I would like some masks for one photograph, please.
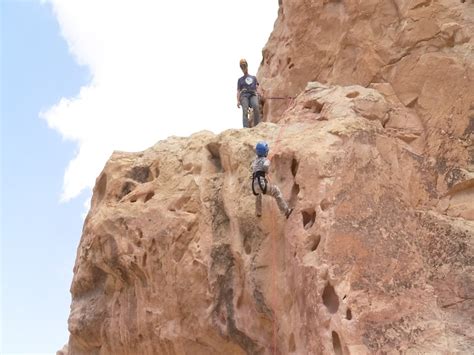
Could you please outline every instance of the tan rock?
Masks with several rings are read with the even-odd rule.
[[[56,355],[68,355],[68,346],[66,343],[62,349],[56,352]]]
[[[282,0],[275,28],[263,52],[263,62],[258,75],[267,95],[263,110],[267,121],[252,129],[227,131],[217,135],[204,131],[187,138],[172,137],[140,153],[115,152],[98,178],[77,254],[71,291],[70,336],[68,354],[466,354],[474,353],[474,144],[474,8],[472,1],[430,0],[305,1]],[[255,218],[255,199],[250,190],[249,169],[256,141],[264,139],[271,143],[271,176],[295,211],[286,221],[271,198],[264,198],[264,216]]]
[[[414,113],[403,105],[389,102],[378,91],[357,86],[341,87],[310,83],[282,118],[282,125],[264,123],[253,129],[227,131],[217,136],[205,131],[186,138],[170,138],[141,153],[114,153],[98,178],[78,251],[71,290],[73,299],[69,321],[69,354],[274,354],[365,354],[400,351],[406,353],[468,353],[474,349],[473,298],[474,221],[468,221],[466,216],[450,217],[430,209],[436,165],[426,163],[407,142],[385,128],[393,119],[386,112],[395,112],[402,117]],[[253,145],[263,138],[271,144],[271,177],[295,209],[288,221],[283,217],[272,199],[264,197],[264,214],[259,220],[255,215],[255,199],[250,190],[249,165],[254,157]],[[400,129],[417,129],[417,125],[403,126],[397,117],[392,124]]]
[[[417,126],[425,127],[421,133],[404,133],[398,136],[408,142],[417,140],[418,150],[437,159],[443,165],[449,162],[463,166],[468,161],[474,161],[473,151],[464,146],[465,138],[473,129],[468,117],[474,98],[474,10],[472,2],[448,0],[434,1],[420,0],[314,1],[293,0],[281,2],[277,21],[269,40],[263,51],[263,64],[258,72],[259,80],[266,93],[264,116],[267,121],[279,122],[287,109],[291,104],[291,100],[275,100],[271,97],[294,97],[304,89],[309,81],[317,81],[330,84],[371,86],[390,84],[392,100],[394,96],[418,116]],[[449,135],[443,135],[441,130],[449,130]]]

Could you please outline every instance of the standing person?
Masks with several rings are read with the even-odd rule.
[[[267,144],[264,140],[257,143],[256,148],[255,148],[257,156],[252,165],[252,191],[256,198],[256,213],[257,217],[261,217],[262,213],[262,194],[268,194],[275,198],[276,201],[281,212],[288,218],[294,209],[288,207],[288,205],[284,199],[280,190],[277,186],[270,183],[266,175],[269,173],[270,161],[267,157],[269,149]]]
[[[254,127],[258,124],[260,120],[260,113],[258,95],[259,87],[258,89],[259,84],[256,77],[248,74],[248,65],[246,59],[240,59],[240,67],[244,74],[241,78],[238,79],[237,90],[237,106],[239,109],[242,105],[243,123],[243,127],[248,128],[249,126],[247,117],[247,113],[249,106],[253,108],[254,122]]]

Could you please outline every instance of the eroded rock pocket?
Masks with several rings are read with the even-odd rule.
[[[152,191],[150,192],[148,192],[145,197],[144,200],[145,203],[152,199],[154,197],[155,193]]]
[[[134,190],[137,185],[135,182],[128,180],[123,184],[120,192],[117,196],[117,201],[120,201],[124,197]]]
[[[309,110],[314,113],[321,113],[322,110],[324,106],[324,104],[319,102],[318,100],[314,99],[315,100],[310,100],[306,102],[305,101],[304,108]]]
[[[313,235],[309,237],[307,243],[307,247],[308,251],[312,252],[316,251],[319,245],[321,238],[321,236],[319,235]]]
[[[143,183],[151,181],[153,177],[150,168],[147,166],[136,166],[131,169],[128,173],[126,177],[131,179],[140,183]]]
[[[220,149],[221,145],[219,143],[211,142],[213,143],[209,143],[206,147],[210,154],[211,155],[210,160],[213,164],[217,171],[218,172],[222,172],[223,170],[222,164],[221,162]]]
[[[320,204],[320,207],[322,211],[325,211],[331,207],[331,202],[329,200],[325,199],[323,199]]]
[[[325,286],[325,288],[322,295],[323,303],[327,308],[330,313],[333,314],[337,312],[339,307],[339,299],[337,295],[333,286],[329,283]]]
[[[359,96],[359,92],[357,91],[353,91],[349,93],[345,96],[348,98],[355,98]]]
[[[348,320],[352,320],[352,312],[350,308],[349,307],[346,311],[346,319]]]
[[[332,331],[332,340],[334,352],[337,355],[343,355],[342,347],[340,339],[338,334],[334,331]]]
[[[294,158],[292,159],[291,170],[293,177],[296,177],[297,172],[299,167],[299,163],[297,159]]]
[[[301,211],[302,216],[302,220],[305,231],[309,229],[314,225],[316,217],[316,212],[314,208],[310,208]]]

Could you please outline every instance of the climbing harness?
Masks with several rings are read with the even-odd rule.
[[[252,96],[257,95],[257,92],[254,90],[252,90],[244,88],[241,91],[240,89],[240,94],[247,93],[251,95]]]
[[[260,194],[255,191],[255,180],[257,180],[258,185],[263,194],[266,194],[267,190],[268,182],[265,176],[265,172],[263,171],[258,171],[252,174],[252,191],[255,196],[257,196]]]

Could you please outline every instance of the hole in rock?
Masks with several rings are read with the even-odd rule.
[[[416,97],[414,98],[405,105],[405,106],[410,108],[414,108],[417,103],[418,103],[418,97]]]
[[[349,93],[345,96],[348,98],[355,98],[359,96],[359,92],[355,91]]]
[[[244,248],[245,252],[247,255],[251,254],[252,249],[250,244],[248,240],[247,239],[244,243]]]
[[[130,181],[127,181],[122,187],[120,194],[117,197],[117,201],[119,201],[125,196],[132,192],[133,190],[136,186],[136,184]]]
[[[183,169],[188,172],[191,172],[192,171],[194,166],[191,162],[188,162],[183,165]]]
[[[314,224],[316,216],[316,211],[313,209],[307,209],[300,212],[302,213],[303,225],[305,230],[307,230],[311,228]]]
[[[130,201],[131,203],[135,203],[137,200],[136,196],[135,198],[134,196]]]
[[[140,183],[144,183],[150,180],[151,176],[152,175],[149,167],[147,166],[137,166],[132,168],[132,170],[128,173],[127,177],[128,177]]]
[[[316,251],[319,245],[321,237],[320,235],[315,235],[317,236],[311,236],[310,238],[308,247],[311,252],[312,252]]]
[[[211,155],[211,160],[216,169],[220,172],[223,170],[222,168],[220,152],[220,144],[216,143],[210,143],[206,146]]]
[[[155,167],[154,170],[154,178],[156,179],[158,178],[160,174],[160,170],[159,167]]]
[[[142,261],[142,266],[145,267],[147,263],[147,253],[144,253]]]
[[[294,335],[292,332],[289,339],[288,348],[289,348],[289,352],[295,352],[296,350],[296,346],[295,342]]]
[[[144,201],[145,203],[149,201],[152,197],[153,199],[154,193],[153,191],[150,192],[148,192],[145,197]]]
[[[295,66],[293,62],[292,64],[289,65],[288,68],[291,69]]]
[[[332,285],[328,283],[325,288],[322,295],[324,305],[325,305],[330,313],[333,314],[337,312],[339,305],[339,300],[337,295]]]
[[[326,211],[331,205],[331,204],[327,199],[323,199],[320,204],[321,209],[322,211]]]
[[[352,313],[350,308],[349,307],[346,311],[346,318],[347,320],[351,320],[352,318]]]
[[[291,170],[293,177],[295,177],[297,173],[299,166],[299,162],[294,158],[292,159]]]
[[[304,104],[304,108],[311,110],[314,113],[321,113],[322,110],[324,105],[316,100],[310,100]]]
[[[332,341],[335,355],[343,355],[343,353],[340,339],[338,334],[334,331],[332,331]]]

